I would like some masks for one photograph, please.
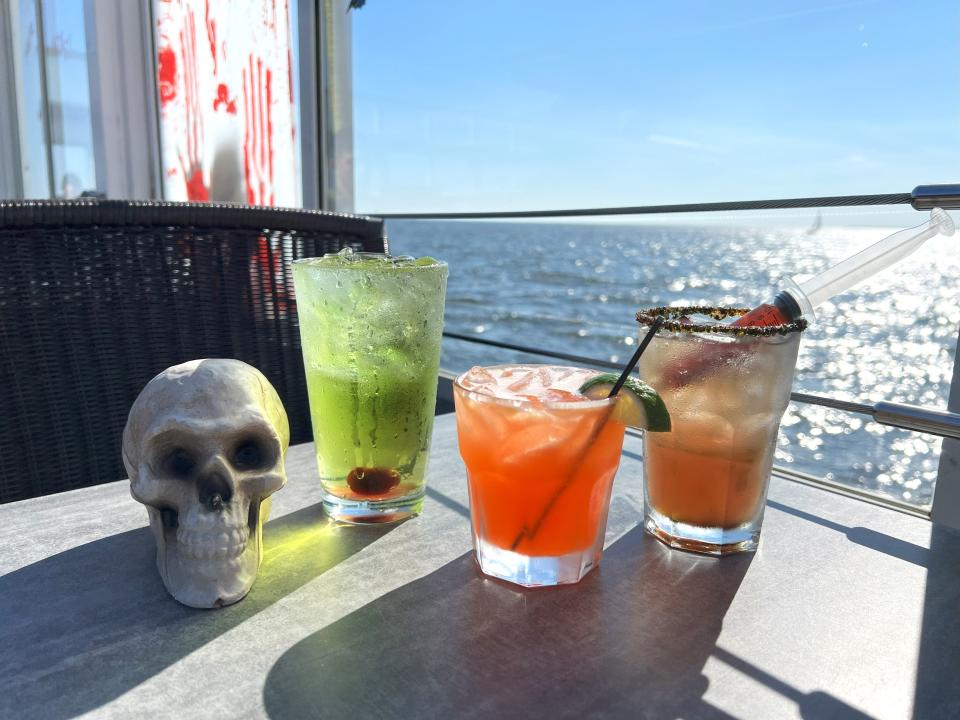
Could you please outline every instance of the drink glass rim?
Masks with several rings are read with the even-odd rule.
[[[808,327],[808,321],[802,317],[792,322],[778,325],[760,326],[734,326],[723,324],[689,323],[680,322],[683,316],[698,315],[707,315],[718,321],[741,316],[749,312],[750,308],[717,306],[688,306],[670,307],[663,306],[639,310],[636,315],[636,321],[642,325],[651,326],[658,317],[663,320],[659,333],[664,331],[675,334],[710,334],[732,338],[772,338],[776,336],[785,336],[801,332]]]
[[[561,401],[513,399],[501,398],[482,391],[465,387],[460,381],[474,368],[471,368],[459,374],[452,383],[462,392],[473,400],[502,406],[529,410],[536,409],[561,410],[580,410],[611,406],[616,402],[617,398],[602,398],[597,400],[577,401]],[[582,367],[541,363],[502,363],[504,364],[477,366],[487,370],[521,367],[539,368],[543,367],[582,370],[591,370]],[[603,374],[598,370],[595,374]]]
[[[328,258],[344,257],[341,253],[326,253],[322,255],[306,257],[293,260],[290,264],[329,270],[348,270],[379,271],[437,269],[447,267],[447,262],[430,257],[433,262],[429,264],[416,264],[412,262],[422,258],[405,255],[394,255],[387,253],[360,251],[354,251],[347,256],[357,260],[380,259],[388,259],[394,261],[390,264],[361,266],[350,263],[346,263],[334,265],[326,265],[318,262]]]

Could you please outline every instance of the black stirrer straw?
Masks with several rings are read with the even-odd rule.
[[[577,470],[605,425],[609,414],[594,428],[579,455],[573,463],[571,470],[557,491],[549,500],[537,519],[530,528],[523,527],[513,541],[510,550],[515,551],[520,543],[526,538],[531,538],[536,534],[558,500],[560,496],[572,482]],[[615,396],[620,390],[638,362],[640,357],[652,340],[657,331],[663,323],[663,317],[657,317],[654,321],[629,362],[608,395],[608,398]]]
[[[652,340],[657,331],[664,322],[663,317],[658,316],[654,321],[620,376],[609,393],[607,397],[614,397],[618,393],[637,364],[640,357]]]

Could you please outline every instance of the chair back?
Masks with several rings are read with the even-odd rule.
[[[4,395],[0,417],[0,503],[125,478],[121,457],[121,435],[131,405],[145,384],[166,367],[196,358],[225,357],[241,359],[263,371],[279,393],[290,419],[291,443],[311,440],[311,428],[290,261],[336,251],[348,246],[367,252],[387,252],[381,219],[311,211],[226,205],[84,200],[70,201],[0,202],[0,386]]]

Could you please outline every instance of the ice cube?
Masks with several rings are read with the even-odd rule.
[[[577,392],[556,388],[547,388],[540,397],[545,400],[553,402],[576,402],[584,400],[584,396]]]
[[[734,424],[733,449],[735,453],[759,453],[770,443],[774,440],[778,429],[779,415],[772,413],[757,413],[737,419]]]
[[[722,415],[705,411],[701,411],[672,418],[673,424],[672,432],[659,435],[657,440],[676,445],[691,451],[715,454],[728,454],[731,450],[735,432],[734,425]]]
[[[717,373],[706,378],[704,382],[700,384],[702,409],[712,408],[729,416],[743,413],[748,402],[748,389],[755,379],[748,377],[742,377],[736,374],[724,373]]]
[[[485,368],[479,366],[475,366],[462,376],[460,382],[463,387],[473,390],[485,390],[495,388],[498,384],[498,378]]]
[[[506,389],[514,393],[519,393],[523,390],[527,389],[537,378],[536,372],[531,370],[527,370],[517,379],[507,385]]]
[[[504,443],[501,450],[502,461],[506,464],[513,465],[533,460],[535,455],[546,451],[551,452],[558,451],[561,446],[568,443],[570,436],[570,427],[557,423],[551,423],[541,420],[531,422],[525,427],[511,434]]]
[[[780,402],[776,392],[778,379],[775,366],[770,366],[770,358],[759,356],[745,356],[736,364],[722,367],[704,378],[704,385],[707,403],[716,403],[712,406],[729,417],[755,414],[759,412],[768,412]]]
[[[423,359],[414,353],[410,353],[395,347],[390,347],[377,352],[373,352],[360,360],[368,365],[371,371],[385,378],[388,383],[417,383],[423,368]]]
[[[559,371],[559,374],[554,378],[554,382],[562,382],[576,373],[580,371],[576,368],[567,368]]]
[[[554,377],[554,375],[548,367],[542,367],[537,369],[537,377],[540,381],[543,388],[551,388],[559,379],[559,377]]]
[[[504,442],[513,434],[512,411],[487,401],[479,401],[459,396],[456,401],[458,406],[456,415],[458,431],[473,438],[481,438],[484,446],[495,445]]]

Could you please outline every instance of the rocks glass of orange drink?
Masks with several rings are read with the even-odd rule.
[[[625,428],[613,415],[615,399],[591,399],[577,390],[597,372],[578,368],[540,365],[504,365],[484,368],[476,367],[457,378],[454,389],[459,447],[467,469],[474,548],[483,573],[526,586],[545,586],[576,582],[600,562],[612,484],[619,463]]]
[[[801,333],[806,321],[766,327],[733,327],[727,323],[745,313],[745,309],[690,307],[686,308],[656,308],[636,314],[642,330],[660,316],[666,320],[638,364],[641,378],[658,391],[670,412],[672,432],[644,435],[645,529],[671,547],[717,555],[757,549],[780,421],[788,404]]]

